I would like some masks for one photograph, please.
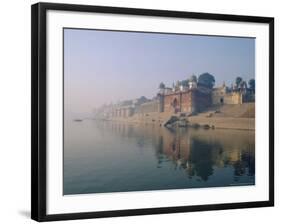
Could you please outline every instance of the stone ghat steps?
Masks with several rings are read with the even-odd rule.
[[[214,106],[207,109],[209,110],[198,114],[197,116],[204,117],[211,117],[209,116],[216,117],[224,117],[243,118],[254,118],[255,116],[255,103],[243,103],[245,104],[235,105],[230,105]]]
[[[255,119],[253,118],[244,118],[224,117],[206,117],[194,116],[189,118],[189,122],[192,124],[207,125],[216,129],[218,128],[229,129],[248,130],[255,130]]]

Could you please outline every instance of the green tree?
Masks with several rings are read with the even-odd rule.
[[[237,87],[239,88],[240,85],[243,80],[241,77],[236,77],[235,82]]]
[[[206,73],[201,74],[198,79],[198,85],[204,86],[208,88],[212,89],[215,83],[215,79],[214,76],[206,72]]]
[[[164,89],[165,87],[165,85],[162,81],[159,85],[159,89]]]
[[[250,79],[248,83],[249,87],[252,91],[255,91],[255,79]]]
[[[188,80],[182,80],[181,83],[182,86],[188,86]]]
[[[192,75],[189,80],[192,82],[197,82],[197,77],[194,75]]]

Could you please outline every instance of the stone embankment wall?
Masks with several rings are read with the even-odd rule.
[[[190,126],[198,125],[199,126],[208,126],[217,129],[223,128],[224,129],[252,130],[255,130],[255,117],[253,116],[245,117],[245,114],[249,114],[254,115],[255,103],[250,103],[245,105],[226,105],[221,108],[221,112],[217,113],[218,109],[217,107],[215,112],[211,110],[197,115],[189,116],[184,118]],[[160,126],[164,126],[164,123],[172,116],[177,116],[182,118],[180,113],[177,114],[165,112],[160,113],[158,112],[151,112],[153,113],[134,114],[133,116],[125,118],[116,118],[111,120],[126,122],[130,122],[140,124],[147,124]]]

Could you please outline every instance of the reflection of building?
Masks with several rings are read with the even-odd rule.
[[[103,132],[105,130],[108,135],[115,134],[126,138],[130,138],[130,142],[134,142],[138,150],[144,149],[148,149],[152,146],[155,153],[158,168],[162,167],[164,163],[172,163],[176,169],[180,169],[184,170],[189,178],[199,178],[204,181],[208,181],[210,176],[214,173],[216,169],[220,169],[226,167],[232,168],[235,180],[239,181],[240,176],[255,176],[255,136],[254,132],[243,132],[235,130],[212,130],[212,132],[204,130],[193,130],[179,129],[175,131],[158,127],[160,126],[135,125],[124,122],[99,122],[99,130]]]
[[[186,164],[188,159],[189,159],[191,146],[190,145],[190,138],[187,137],[188,132],[180,132],[174,133],[167,130],[167,131],[162,133],[163,135],[163,146],[162,144],[163,149],[161,151],[167,156],[178,163],[182,164]]]

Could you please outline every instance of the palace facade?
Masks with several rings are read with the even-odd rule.
[[[141,97],[137,99],[124,101],[120,103],[112,105],[106,105],[98,109],[96,113],[98,116],[106,118],[125,117],[130,117],[136,114],[143,115],[149,113],[160,113],[164,112],[173,114],[182,113],[190,115],[206,110],[209,107],[214,105],[233,104],[241,104],[245,102],[255,101],[254,94],[248,91],[247,86],[241,86],[241,88],[229,88],[224,84],[220,87],[210,89],[204,86],[200,85],[195,81],[190,81],[184,85],[179,82],[171,88],[163,86],[165,85],[160,86],[158,93],[153,99],[148,99],[145,97]]]

